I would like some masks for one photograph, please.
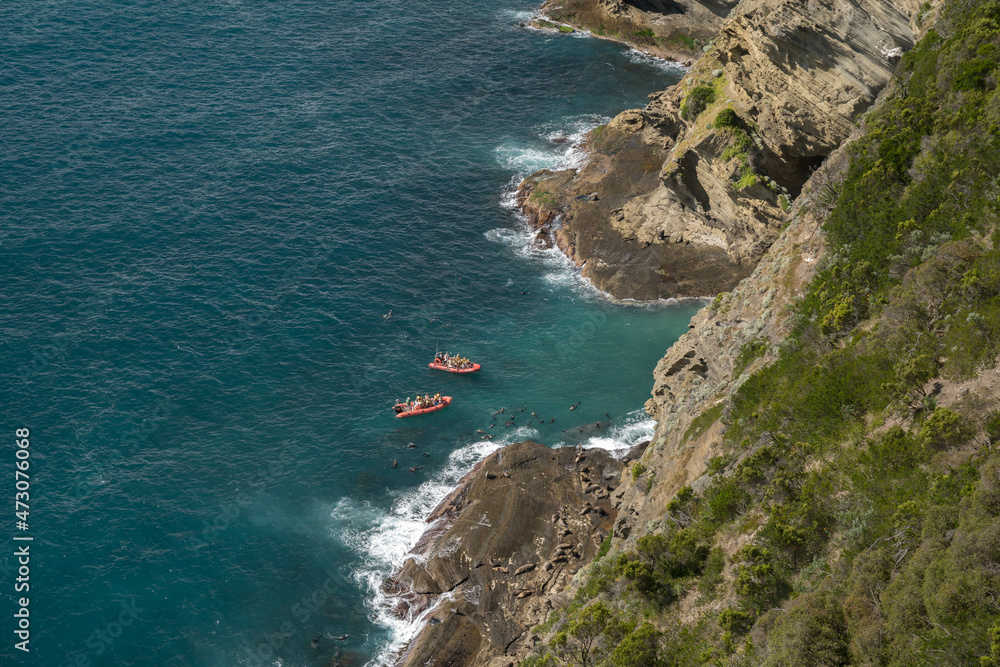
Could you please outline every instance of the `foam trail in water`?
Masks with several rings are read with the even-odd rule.
[[[393,614],[394,600],[382,590],[382,583],[404,564],[407,556],[421,536],[429,527],[425,520],[434,508],[454,489],[461,478],[479,461],[507,444],[538,436],[538,432],[530,427],[521,427],[494,441],[478,441],[464,446],[451,453],[445,466],[438,474],[415,489],[402,493],[388,513],[345,497],[334,508],[332,516],[340,518],[347,517],[349,522],[343,532],[343,541],[357,553],[361,561],[352,576],[370,592],[368,604],[375,622],[390,630],[391,640],[378,651],[368,667],[393,664],[393,659],[417,634],[426,622],[430,609],[425,610],[415,617],[402,619]]]
[[[503,23],[515,22],[519,24],[525,24],[540,17],[540,15],[537,11],[525,10],[515,10],[507,9],[501,11],[499,15],[503,17]]]

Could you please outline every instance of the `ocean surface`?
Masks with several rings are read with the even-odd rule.
[[[325,0],[187,2],[42,0],[0,8],[0,257],[0,468],[0,491],[10,514],[0,523],[1,663],[40,665],[271,665],[382,664],[419,626],[419,619],[393,619],[378,588],[421,534],[423,517],[475,461],[502,444],[530,437],[545,443],[622,448],[648,437],[654,425],[642,412],[656,361],[685,328],[699,304],[615,305],[587,286],[559,253],[535,250],[511,203],[511,186],[534,169],[577,164],[585,132],[679,78],[676,67],[583,35],[554,35],[520,27],[537,5],[524,0],[429,2]],[[14,534],[31,536],[31,653],[14,648]],[[14,429],[30,428],[30,515],[26,532],[14,528]],[[390,408],[394,400],[427,392],[452,395],[453,405],[433,415],[397,421]],[[485,365],[475,377],[450,376],[426,368],[436,349],[461,353]]]

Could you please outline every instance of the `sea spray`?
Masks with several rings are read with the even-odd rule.
[[[495,149],[496,160],[505,169],[513,172],[512,187],[505,191],[503,201],[505,206],[511,207],[510,190],[516,191],[517,184],[525,177],[541,169],[559,170],[582,167],[587,159],[587,153],[583,147],[588,134],[595,128],[610,121],[610,117],[594,114],[583,114],[558,123],[547,123],[534,129],[536,140],[529,143],[510,141],[505,142]]]
[[[634,446],[651,439],[655,431],[657,422],[647,416],[643,410],[637,410],[628,414],[623,418],[609,427],[607,435],[590,437],[586,442],[580,444],[585,448],[598,448],[607,450],[616,458],[621,458]]]

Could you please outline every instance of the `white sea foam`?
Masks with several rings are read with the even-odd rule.
[[[366,667],[384,667],[393,663],[395,657],[421,630],[432,614],[434,606],[408,618],[400,618],[391,613],[396,601],[382,590],[383,581],[402,566],[420,537],[430,527],[424,519],[454,489],[461,478],[479,461],[505,445],[522,440],[539,437],[539,432],[532,427],[522,426],[493,441],[477,441],[459,448],[450,455],[446,464],[434,477],[414,489],[402,492],[388,511],[346,497],[338,503],[330,515],[348,521],[343,528],[343,541],[353,549],[360,559],[360,564],[353,574],[356,581],[369,591],[368,605],[372,620],[390,631],[390,639],[376,654]],[[582,445],[586,448],[603,448],[620,458],[633,446],[651,437],[656,424],[638,409],[611,426],[605,435],[591,438]]]
[[[414,489],[401,493],[388,512],[348,498],[342,499],[330,515],[340,518],[347,517],[348,523],[343,530],[343,540],[359,556],[360,564],[353,574],[356,581],[370,593],[368,603],[372,620],[390,631],[391,640],[377,652],[368,667],[391,665],[394,658],[417,634],[426,622],[431,609],[425,610],[414,617],[400,619],[392,613],[395,600],[382,591],[382,585],[386,578],[401,567],[422,534],[430,527],[425,520],[432,510],[454,489],[461,478],[479,461],[506,444],[538,436],[538,432],[530,427],[520,427],[493,441],[479,441],[468,444],[451,453],[445,466],[432,478]]]
[[[679,78],[687,72],[688,68],[680,63],[672,60],[657,57],[641,51],[634,48],[630,48],[626,55],[632,62],[653,67],[665,73]]]
[[[587,134],[596,127],[609,121],[609,117],[592,114],[584,114],[557,124],[547,124],[536,129],[536,140],[529,142],[507,142],[495,149],[496,159],[501,166],[513,172],[515,184],[530,174],[541,169],[561,170],[571,168],[578,168],[585,163],[587,155],[582,146]]]
[[[643,410],[637,410],[627,414],[620,422],[613,424],[605,435],[592,437],[582,444],[584,448],[599,448],[607,450],[616,458],[621,458],[634,446],[640,443],[651,439],[655,431],[656,421],[649,418]]]
[[[501,10],[500,15],[504,18],[504,22],[508,23],[512,21],[518,23],[527,23],[541,16],[537,11],[525,10],[513,10],[507,9],[505,10]]]
[[[530,228],[524,219],[516,229],[498,228],[487,231],[483,235],[489,240],[507,246],[517,255],[539,262],[547,269],[541,279],[554,289],[568,289],[581,298],[591,300],[605,300],[611,296],[599,290],[581,275],[580,271],[562,251],[555,247],[543,248],[534,243],[536,232]],[[521,214],[517,213],[518,218],[522,218]]]

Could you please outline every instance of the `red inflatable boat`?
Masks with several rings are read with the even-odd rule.
[[[436,362],[432,362],[427,365],[432,369],[440,370],[452,373],[465,374],[474,373],[480,370],[481,366],[475,363],[468,367],[464,368],[459,368]]]
[[[442,396],[439,404],[423,408],[419,408],[407,410],[405,404],[400,403],[393,406],[396,413],[396,418],[402,418],[425,414],[440,410],[449,405],[452,400],[451,396]]]

